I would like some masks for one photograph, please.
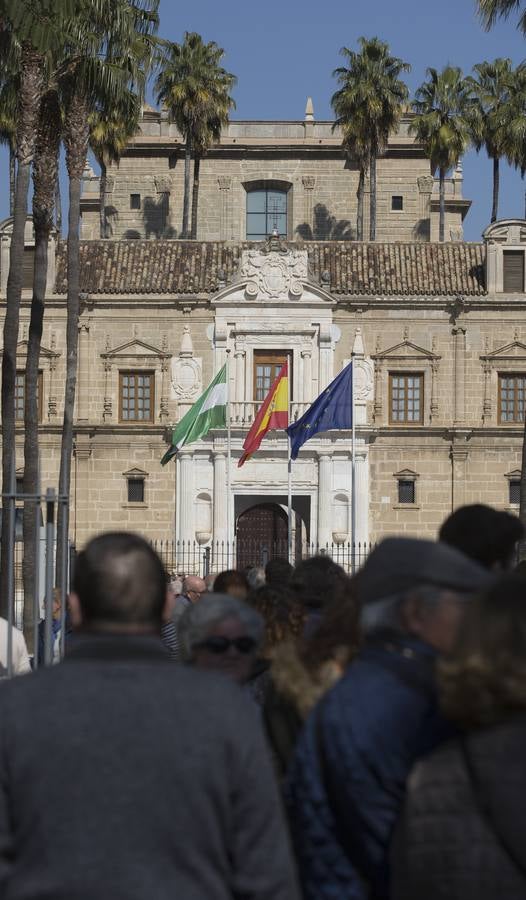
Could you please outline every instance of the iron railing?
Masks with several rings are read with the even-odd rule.
[[[182,576],[189,574],[204,576],[210,573],[217,573],[226,569],[241,569],[253,566],[265,566],[268,561],[279,557],[287,559],[287,540],[264,543],[254,540],[236,540],[232,542],[212,542],[204,546],[195,541],[153,540],[151,544],[160,557],[168,574]],[[349,574],[358,570],[365,561],[374,545],[370,543],[358,543],[347,542],[323,544],[303,543],[301,547],[297,547],[294,556],[295,562],[317,555],[328,555]]]

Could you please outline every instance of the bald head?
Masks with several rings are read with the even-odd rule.
[[[204,580],[198,576],[190,575],[185,577],[183,584],[183,594],[187,596],[191,601],[193,603],[198,601],[207,588]]]
[[[109,532],[91,540],[77,558],[73,582],[73,592],[77,596],[83,623],[90,628],[126,627],[150,629],[160,627],[166,598],[166,576],[160,559],[147,542],[139,535],[123,532]]]

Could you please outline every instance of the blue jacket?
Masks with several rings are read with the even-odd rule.
[[[388,852],[391,835],[403,798],[406,779],[415,761],[451,735],[451,729],[438,712],[434,684],[434,651],[416,639],[388,639],[364,648],[343,677],[311,714],[298,744],[289,774],[287,796],[293,836],[306,900],[380,900],[389,896]]]

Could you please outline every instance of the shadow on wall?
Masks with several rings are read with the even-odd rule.
[[[143,203],[143,216],[145,235],[147,239],[154,238],[173,239],[177,237],[177,231],[172,226],[168,224],[169,214],[169,194],[160,194],[158,200],[155,200],[151,197],[145,197]]]
[[[418,220],[413,228],[412,233],[414,241],[430,241],[430,222],[429,218],[424,218]]]
[[[324,204],[317,204],[314,208],[314,223],[313,227],[306,223],[300,224],[296,229],[297,234],[305,241],[310,241],[314,240],[321,241],[327,240],[338,241],[350,241],[355,239],[355,231],[349,220],[342,219],[338,220],[330,214],[327,208]]]

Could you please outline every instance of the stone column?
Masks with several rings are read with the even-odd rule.
[[[458,447],[452,443],[450,454],[452,466],[452,510],[464,505],[465,501],[466,473],[468,454],[468,450],[464,447]]]
[[[193,526],[194,522],[193,511],[193,480],[192,473],[193,453],[184,451],[180,453],[178,486],[180,486],[179,519],[177,534],[178,541],[190,542],[193,544],[195,537]]]
[[[310,228],[313,239],[314,237],[313,206],[313,192],[315,185],[315,176],[302,176],[302,182],[304,190],[304,223]]]
[[[318,529],[317,540],[320,548],[324,548],[326,544],[330,544],[332,540],[331,508],[332,504],[332,457],[330,453],[322,451],[319,453],[318,472]]]
[[[79,323],[78,369],[77,411],[77,422],[82,423],[88,422],[89,417],[89,402],[90,398],[89,379],[89,320]]]
[[[438,364],[438,360],[433,360],[431,364],[431,392],[430,415],[430,419],[433,420],[438,414],[438,407],[437,384]]]
[[[454,343],[453,353],[454,361],[454,411],[453,424],[455,425],[463,423],[465,418],[465,342],[466,327],[455,325],[452,332]]]
[[[226,470],[227,458],[224,449],[219,450],[214,450],[213,457],[214,472],[213,493],[213,539],[214,547],[217,543],[226,542],[228,538],[227,517],[227,474]]]
[[[168,370],[170,363],[170,359],[164,356],[161,360],[161,397],[159,411],[159,418],[161,422],[167,421],[169,415],[168,398],[168,385],[169,381],[168,376]]]
[[[308,404],[312,399],[312,353],[310,349],[308,350],[301,350],[301,356],[303,365],[303,369],[301,383],[301,401]]]
[[[355,491],[356,495],[355,500],[356,536],[351,535],[351,539],[353,543],[362,545],[367,544],[369,537],[369,474],[368,455],[367,450],[355,451]],[[358,558],[357,563],[363,562]]]
[[[218,184],[220,192],[220,229],[219,240],[225,240],[232,239],[231,228],[229,204],[229,199],[232,180],[230,176],[218,176]]]
[[[75,534],[77,548],[81,547],[89,536],[100,527],[96,523],[97,513],[90,502],[89,495],[89,462],[91,455],[91,440],[87,435],[76,435],[74,451],[75,461],[74,471],[75,477],[75,489],[71,492],[73,501],[74,517],[70,516],[69,531]]]
[[[431,235],[431,199],[434,183],[434,178],[431,174],[418,177],[417,181],[420,198],[420,207],[419,211],[420,219],[420,227],[418,237],[422,240],[429,240]]]
[[[374,391],[373,420],[376,425],[381,421],[383,412],[382,379],[383,375],[382,366],[382,360],[376,358],[374,368]]]
[[[235,387],[234,400],[241,403],[245,398],[245,351],[240,348],[236,348],[234,355],[235,361]]]
[[[326,386],[331,382],[332,378],[333,351],[332,346],[332,337],[330,325],[321,325],[319,336],[319,353],[320,357],[319,366],[319,392],[321,393]]]

